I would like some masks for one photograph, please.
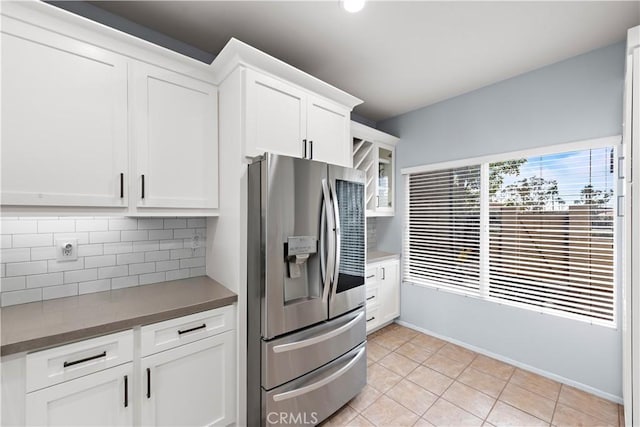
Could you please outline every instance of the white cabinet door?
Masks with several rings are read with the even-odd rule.
[[[123,57],[95,46],[8,18],[2,17],[2,116],[1,188],[3,205],[32,205],[104,207],[127,206],[126,194],[121,194],[121,173],[124,181],[128,180],[127,169],[127,65]]]
[[[234,331],[221,334],[149,356],[142,359],[142,393],[142,425],[164,426],[169,425],[197,426],[214,425],[227,425],[235,420],[235,349]]]
[[[306,126],[306,93],[299,89],[274,78],[264,75],[252,70],[245,70],[246,88],[246,139],[245,156],[257,156],[268,152],[296,157],[308,157],[305,144]]]
[[[352,159],[350,136],[350,113],[348,109],[340,107],[315,96],[309,95],[307,106],[307,136],[309,153],[308,158],[342,166],[351,167]]]
[[[132,86],[133,98],[132,113],[134,124],[134,143],[136,147],[136,158],[137,174],[133,182],[132,192],[138,207],[171,208],[218,208],[218,152],[217,119],[217,90],[215,86],[162,68],[135,62],[133,71]]]
[[[122,365],[26,394],[26,425],[51,426],[129,426],[133,425],[132,397],[132,376],[133,372],[132,363]]]
[[[400,312],[400,294],[399,271],[399,260],[393,260],[380,265],[378,268],[379,275],[380,309],[379,313],[381,318],[382,323],[388,322],[399,316]]]

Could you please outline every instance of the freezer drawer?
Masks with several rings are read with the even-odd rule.
[[[298,379],[270,391],[262,390],[264,425],[303,425],[316,424],[327,418],[359,393],[366,384],[366,346],[363,342],[361,345],[327,365]]]
[[[365,308],[361,308],[331,321],[322,323],[316,326],[275,340],[262,342],[262,387],[268,390],[297,378],[326,364],[352,349],[365,340],[366,334]]]

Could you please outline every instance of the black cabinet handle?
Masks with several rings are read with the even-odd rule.
[[[309,159],[313,160],[313,141],[311,140],[310,139],[309,144],[310,154]]]
[[[125,375],[124,378],[124,406],[125,408],[128,407],[128,376]]]
[[[148,399],[151,397],[151,372],[150,368],[148,368],[146,369],[147,375],[147,393],[146,395]]]
[[[195,327],[183,330],[178,330],[178,334],[180,335],[198,330],[206,328],[206,324],[203,323],[202,325]]]
[[[307,157],[307,140],[305,139],[302,140],[303,144],[304,153],[303,158],[306,159]]]
[[[375,316],[372,317],[366,320],[366,322],[367,322],[371,321],[375,319]]]
[[[375,277],[375,274],[373,275],[366,276],[367,280],[368,279]]]
[[[375,296],[369,296],[371,297],[367,297],[366,300],[371,300],[375,298]]]
[[[141,176],[141,198],[144,199],[145,197],[145,176],[143,173]]]
[[[124,173],[120,173],[120,198],[123,198],[124,196]]]
[[[383,275],[382,280],[385,280],[386,278],[386,270],[383,266],[382,268],[382,271]]]
[[[106,351],[103,351],[103,352],[97,355],[91,356],[85,358],[70,362],[65,361],[63,364],[63,367],[67,367],[82,363],[100,358],[105,357],[106,357]]]

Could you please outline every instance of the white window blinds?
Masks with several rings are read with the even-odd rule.
[[[407,219],[404,244],[405,256],[404,280],[414,283],[462,292],[488,299],[554,313],[584,318],[601,323],[612,323],[615,318],[615,208],[617,181],[615,173],[614,146],[608,145],[537,156],[525,156],[498,162],[484,162],[470,166],[413,172],[407,176]]]
[[[469,166],[467,167],[414,174],[409,176],[408,237],[405,241],[405,271],[406,279],[414,282],[471,292],[477,292],[479,288],[480,263],[479,258],[480,216],[480,166]]]

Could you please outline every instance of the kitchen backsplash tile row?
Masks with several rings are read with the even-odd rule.
[[[1,218],[0,223],[0,304],[4,306],[135,286],[204,275],[206,251],[206,218],[196,218],[46,217],[21,217],[17,218]],[[57,261],[56,241],[76,238],[78,259],[71,261]]]

